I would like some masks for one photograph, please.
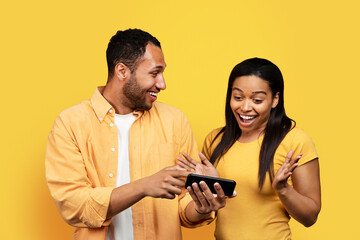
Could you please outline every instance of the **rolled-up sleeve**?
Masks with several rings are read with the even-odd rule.
[[[71,129],[65,124],[63,119],[59,116],[55,121],[53,128],[49,134],[45,159],[45,168],[46,178],[50,193],[55,203],[57,208],[61,215],[68,224],[77,227],[82,227],[97,228],[108,225],[111,221],[106,221],[106,217],[108,209],[111,194],[113,187],[101,187],[95,186],[88,177],[88,170],[85,165],[83,156],[77,143],[76,136]]]

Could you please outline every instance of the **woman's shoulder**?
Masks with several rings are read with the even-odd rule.
[[[218,127],[220,128],[216,128],[209,132],[207,136],[208,137],[214,137],[224,128],[222,127]]]
[[[210,133],[209,132],[205,138],[203,146],[203,151],[204,151],[209,154],[209,157],[217,145],[221,140],[222,134],[224,133],[219,134],[223,128],[224,127],[220,127],[220,128],[213,129]]]
[[[283,141],[283,143],[287,143],[292,144],[298,142],[308,141],[312,142],[312,140],[309,134],[303,129],[301,127],[295,126],[288,132]]]
[[[209,132],[211,133],[208,134],[216,134],[220,132],[224,127],[220,127],[216,128]]]
[[[315,145],[310,136],[301,128],[296,126],[288,132],[288,133],[280,144],[275,154],[275,159],[280,159],[282,163],[286,156],[289,151],[293,149],[294,153],[293,156],[297,156],[300,153],[304,154],[299,162],[300,165],[306,162],[318,157]]]
[[[218,138],[215,140],[219,140],[221,139],[221,135],[223,134],[222,132],[219,136],[219,134],[223,128],[224,127],[221,127],[214,129],[208,133],[206,137],[205,138],[205,142],[213,142],[216,137]]]

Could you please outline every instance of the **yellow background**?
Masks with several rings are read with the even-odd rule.
[[[279,66],[285,78],[285,102],[288,115],[312,136],[320,156],[323,207],[317,223],[312,228],[306,228],[292,220],[291,225],[294,239],[359,239],[359,218],[360,213],[358,188],[360,165],[358,150],[359,138],[359,45],[360,5],[357,0],[327,1],[252,0],[214,1],[144,1],[69,1],[21,0],[17,1],[1,1],[0,8],[1,36],[0,40],[1,120],[0,231],[0,239],[71,239],[73,229],[62,220],[49,195],[44,175],[44,156],[47,137],[56,116],[63,110],[91,96],[96,86],[105,84],[107,75],[105,52],[108,41],[117,30],[137,27],[150,32],[161,41],[168,66],[165,73],[167,89],[160,94],[160,100],[183,110],[191,122],[199,147],[208,132],[223,124],[225,95],[228,76],[234,65],[247,58],[256,56],[269,59]],[[213,224],[199,229],[183,231],[185,239],[212,239]]]

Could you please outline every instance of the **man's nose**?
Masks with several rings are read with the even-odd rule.
[[[161,74],[162,75],[158,77],[157,81],[155,86],[159,89],[161,90],[165,90],[166,88],[166,84],[164,78],[165,77]]]

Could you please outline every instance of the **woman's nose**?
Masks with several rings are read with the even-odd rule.
[[[242,102],[241,109],[244,113],[245,112],[251,111],[251,103],[247,100],[245,100]]]

